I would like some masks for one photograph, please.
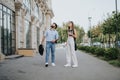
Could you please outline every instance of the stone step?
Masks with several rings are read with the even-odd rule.
[[[0,61],[3,61],[5,58],[5,54],[4,56],[1,52],[0,55]]]

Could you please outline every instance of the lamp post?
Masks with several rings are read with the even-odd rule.
[[[116,39],[115,44],[116,42],[116,48],[118,48],[118,26],[117,19],[118,21],[118,17],[117,13],[118,15],[117,6],[117,0],[115,0],[115,4],[116,12]]]
[[[117,0],[115,0],[115,4],[116,10],[116,18],[117,20],[117,15],[118,11],[117,10]]]
[[[90,39],[90,47],[92,44],[91,45],[92,41],[91,29],[91,21],[92,17],[88,17],[89,23],[90,32],[89,30]]]

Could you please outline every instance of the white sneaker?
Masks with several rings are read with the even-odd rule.
[[[56,66],[55,63],[52,63],[52,66]]]
[[[78,67],[78,65],[72,65],[73,69],[74,68]]]
[[[45,63],[45,67],[48,67],[48,63]]]
[[[63,66],[67,67],[70,67],[72,65],[69,64],[67,64]]]

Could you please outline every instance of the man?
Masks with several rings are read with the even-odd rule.
[[[41,43],[43,44],[43,43],[46,37],[46,52],[45,63],[45,67],[48,67],[49,55],[51,50],[51,56],[52,66],[56,66],[55,63],[55,43],[57,42],[58,38],[58,33],[55,29],[57,28],[57,24],[55,23],[54,22],[51,26],[51,27],[48,31],[47,29],[44,35]]]

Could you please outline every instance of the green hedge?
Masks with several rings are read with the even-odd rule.
[[[82,46],[78,46],[79,51],[80,50],[87,51],[85,52],[90,53],[99,57],[102,59],[106,60],[111,64],[115,66],[116,66],[120,67],[120,50],[115,48],[106,48],[108,49],[95,47]]]
[[[109,60],[114,60],[118,59],[119,54],[119,50],[115,48],[108,48],[105,52],[105,56],[104,54],[105,58],[107,58]]]
[[[105,60],[115,60],[119,58],[120,54],[119,50],[115,48],[106,48],[108,49],[95,47],[83,46],[79,46],[78,49],[81,50],[86,51],[88,53],[95,54],[93,55],[104,57],[107,59]]]
[[[105,54],[105,49],[103,48],[96,48],[94,53],[98,56],[104,56]]]

